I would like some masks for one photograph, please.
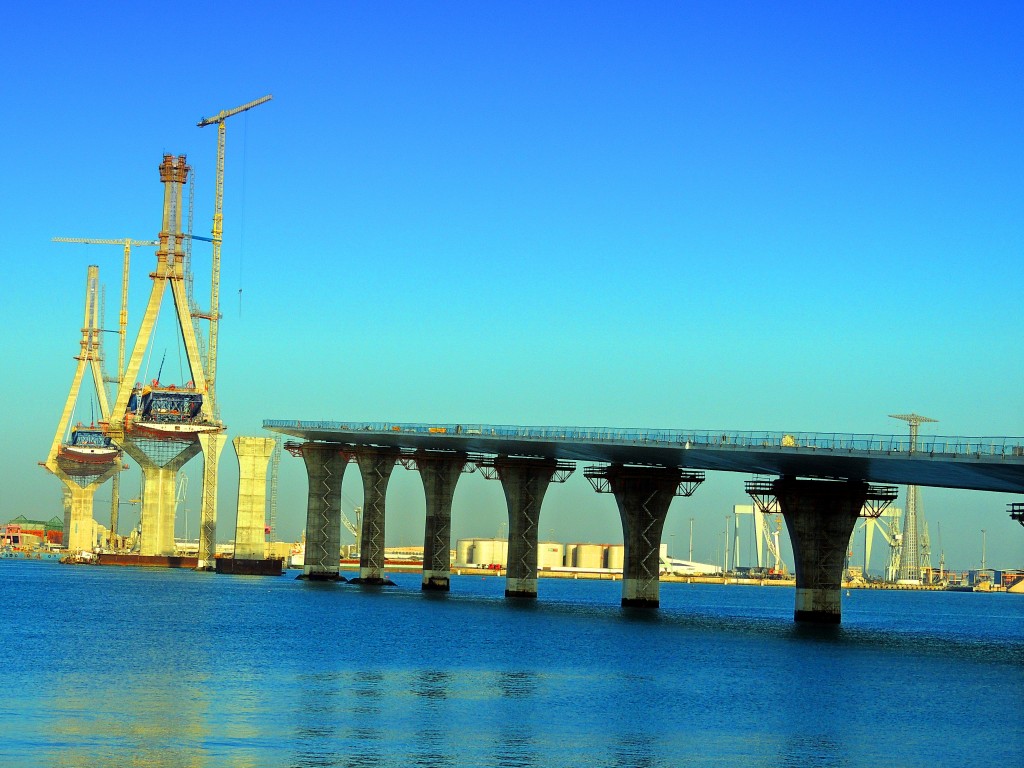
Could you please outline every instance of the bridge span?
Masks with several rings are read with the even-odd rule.
[[[382,583],[386,486],[397,462],[420,472],[426,496],[423,590],[448,590],[450,577],[450,515],[455,486],[461,474],[478,470],[487,478],[501,480],[508,507],[509,539],[506,596],[536,597],[539,514],[549,484],[566,480],[579,461],[589,464],[583,472],[597,491],[615,495],[624,535],[623,605],[656,607],[659,602],[659,544],[669,505],[675,496],[691,496],[704,479],[704,469],[777,476],[777,480],[747,482],[747,491],[756,498],[775,497],[786,521],[795,555],[796,620],[837,624],[841,619],[840,587],[847,543],[859,515],[877,514],[897,496],[894,483],[1024,494],[1024,438],[920,437],[913,441],[906,436],[820,433],[693,431],[490,425],[265,420],[263,428],[298,439],[288,449],[304,459],[309,479],[304,576],[313,579],[339,579],[340,495],[344,471],[350,461],[357,463],[365,486],[359,582]]]

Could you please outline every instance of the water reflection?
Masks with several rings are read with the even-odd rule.
[[[611,746],[610,764],[618,768],[646,768],[657,764],[653,738],[648,734],[642,731],[632,733],[618,734]],[[639,723],[637,727],[642,727]]]

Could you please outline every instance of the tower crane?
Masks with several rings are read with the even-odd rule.
[[[209,322],[208,367],[207,376],[208,394],[215,408],[217,403],[215,394],[216,378],[218,326],[220,316],[219,305],[220,264],[222,239],[224,167],[226,129],[225,122],[228,118],[258,106],[272,99],[272,95],[267,95],[229,110],[223,110],[213,117],[203,118],[197,123],[197,128],[216,124],[218,128],[217,160],[215,186],[215,203],[212,228],[212,256],[211,301],[208,318]]]

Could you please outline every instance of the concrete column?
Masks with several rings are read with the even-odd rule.
[[[354,452],[363,482],[364,496],[360,542],[360,570],[358,578],[351,581],[363,584],[393,584],[385,577],[384,564],[386,487],[399,455],[399,449],[377,448],[355,448]]]
[[[226,436],[221,432],[199,433],[198,437],[204,460],[203,485],[201,495],[201,514],[197,569],[213,570],[216,553],[217,482],[219,458],[224,447]]]
[[[796,581],[795,621],[838,625],[841,620],[841,581],[847,546],[856,522],[868,496],[868,483],[812,480],[799,480],[786,477],[773,482],[772,487],[787,525],[794,553]]]
[[[680,469],[669,467],[626,467],[614,465],[607,468],[605,474],[619,511],[623,532],[624,550],[622,606],[657,608],[660,603],[660,546],[664,524],[671,501],[677,494],[683,474]]]
[[[265,543],[267,473],[268,463],[275,446],[275,439],[269,438],[239,436],[232,441],[239,465],[239,482],[234,555],[234,559],[265,560]]]
[[[415,462],[423,483],[426,503],[426,514],[424,538],[423,568],[421,589],[427,591],[450,591],[451,511],[456,484],[467,464],[466,453],[446,452],[429,452],[421,450],[415,454]]]
[[[496,477],[501,481],[507,504],[509,531],[505,597],[537,598],[538,544],[539,519],[543,498],[552,480],[564,481],[572,471],[573,465],[551,459],[539,459],[499,456],[484,465],[485,476]]]
[[[175,551],[174,533],[175,511],[175,498],[177,470],[170,467],[161,467],[151,464],[141,466],[144,479],[141,518],[141,531],[140,554],[145,555],[173,556]]]
[[[335,445],[305,443],[302,447],[302,454],[308,473],[308,493],[304,564],[302,578],[318,580],[339,580],[341,535],[341,487],[349,457]]]
[[[70,494],[70,511],[65,529],[65,546],[70,554],[76,554],[82,551],[92,551],[95,545],[94,537],[95,523],[93,517],[93,505],[96,486],[92,485],[84,488],[72,482],[66,485]]]

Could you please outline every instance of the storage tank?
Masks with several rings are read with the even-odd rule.
[[[485,565],[498,564],[504,567],[507,561],[508,542],[504,539],[473,539],[471,562],[476,565]]]
[[[564,546],[563,561],[563,565],[566,567],[572,567],[574,564],[577,544],[567,544]]]
[[[615,544],[613,545],[608,545],[606,556],[607,568],[620,571],[624,568],[624,544]]]
[[[600,544],[591,544],[577,544],[575,549],[574,564],[575,568],[596,569],[604,568],[604,545]]]
[[[565,549],[563,544],[556,542],[538,542],[538,569],[560,567],[564,565]]]
[[[473,543],[473,539],[461,539],[457,541],[455,564],[460,565],[467,565],[472,563],[471,554]]]

